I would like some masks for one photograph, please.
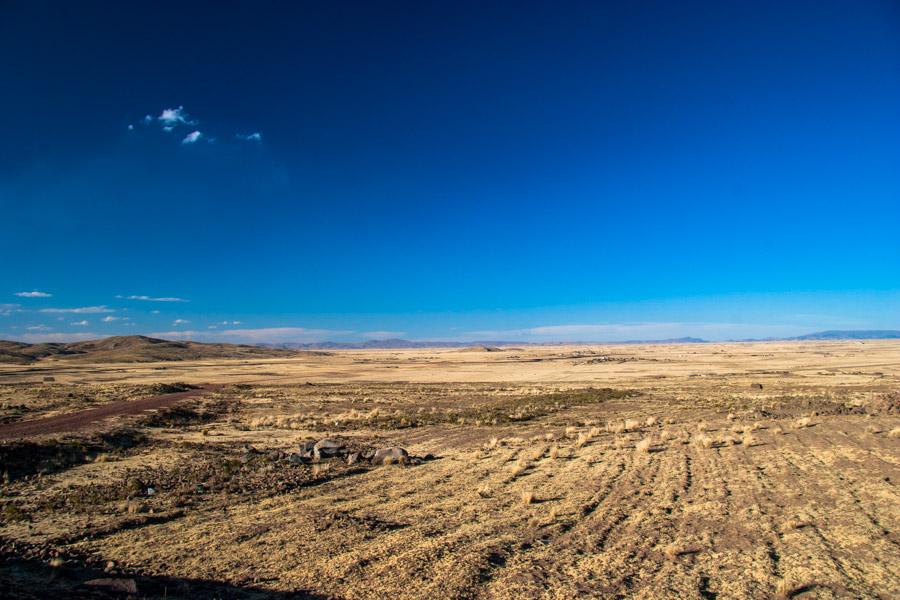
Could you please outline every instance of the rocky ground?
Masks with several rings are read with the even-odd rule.
[[[598,386],[593,382],[387,382],[249,383],[225,386],[160,411],[108,422],[72,437],[46,436],[0,444],[4,473],[0,535],[0,596],[41,598],[56,595],[93,597],[376,598],[484,597],[889,598],[900,596],[900,419],[895,364],[877,356],[878,367],[837,366],[815,346],[802,369],[764,374],[738,369],[711,378],[650,367],[628,385]]]

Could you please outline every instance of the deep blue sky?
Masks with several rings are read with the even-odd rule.
[[[381,337],[605,340],[696,335],[713,339],[800,333],[821,328],[900,328],[900,7],[896,2],[552,2],[175,3],[43,2],[4,2],[0,30],[0,114],[4,115],[0,149],[0,336],[32,340],[129,333],[169,333],[202,339],[273,341]],[[162,110],[181,106],[187,122],[163,131]],[[190,302],[128,300],[128,296],[183,298]],[[181,143],[193,131],[202,132],[196,143]],[[34,290],[51,297],[16,296]]]

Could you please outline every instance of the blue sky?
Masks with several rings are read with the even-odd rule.
[[[0,337],[39,341],[137,333],[227,341],[308,341],[403,337],[418,339],[611,340],[696,336],[713,339],[793,335],[819,329],[900,328],[900,8],[893,2],[528,3],[229,3],[72,3],[37,1],[7,3],[0,29],[1,112],[5,116],[0,145]]]

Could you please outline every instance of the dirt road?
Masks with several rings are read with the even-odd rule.
[[[0,440],[6,440],[51,434],[76,432],[86,429],[100,421],[111,417],[120,416],[135,415],[147,410],[165,408],[185,399],[198,396],[219,386],[205,385],[188,391],[165,394],[134,400],[125,400],[109,403],[95,408],[43,418],[0,425]]]

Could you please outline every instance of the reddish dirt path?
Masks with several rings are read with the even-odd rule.
[[[123,400],[109,403],[95,408],[43,418],[0,425],[0,440],[6,440],[31,437],[48,434],[67,433],[83,430],[100,421],[111,417],[137,414],[146,410],[165,408],[185,399],[197,396],[220,387],[216,385],[205,385],[192,390],[161,395],[135,400]]]

